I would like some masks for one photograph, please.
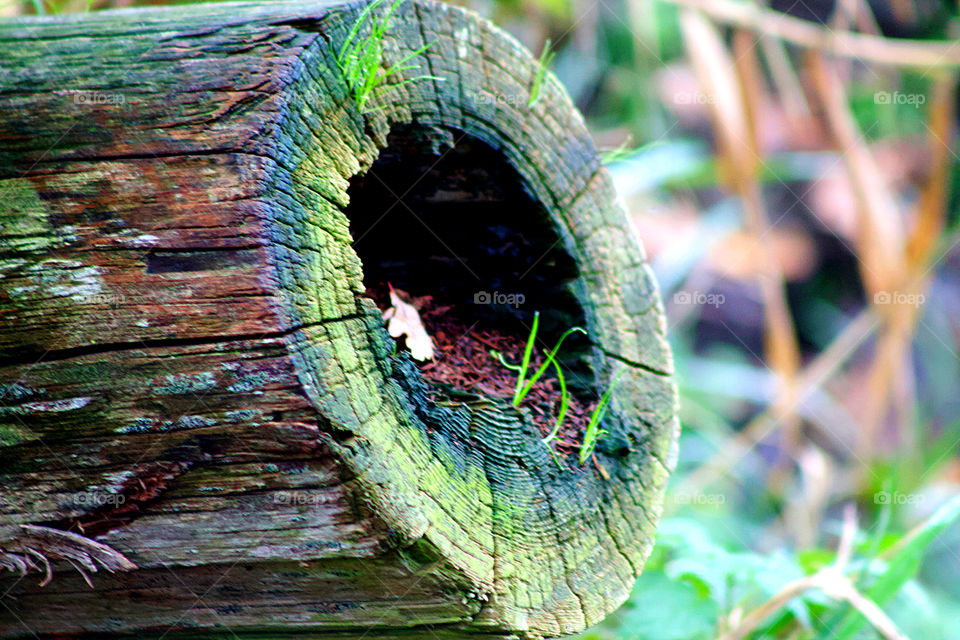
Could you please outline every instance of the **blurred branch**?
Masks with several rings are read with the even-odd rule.
[[[845,88],[835,69],[819,52],[808,52],[807,61],[815,90],[823,106],[828,127],[834,144],[840,152],[857,202],[857,220],[856,251],[860,266],[861,277],[870,298],[883,291],[895,291],[899,285],[897,279],[903,275],[903,245],[904,231],[895,201],[851,113]]]
[[[880,608],[877,604],[859,592],[844,572],[852,554],[853,537],[856,530],[855,512],[849,505],[845,512],[843,534],[839,544],[835,562],[812,575],[797,579],[789,583],[762,605],[747,615],[730,631],[722,635],[718,640],[739,640],[756,629],[770,616],[785,606],[791,600],[809,590],[818,589],[833,599],[846,601],[864,616],[881,635],[888,640],[907,640],[906,636],[901,633],[893,622]]]
[[[930,170],[922,187],[914,226],[907,241],[907,259],[913,270],[925,270],[945,224],[946,213],[945,207],[951,158],[954,154],[951,148],[955,106],[955,76],[950,73],[937,78],[933,88],[927,126],[931,165]]]
[[[719,151],[725,167],[724,176],[729,186],[741,199],[746,227],[754,237],[763,267],[758,279],[764,310],[765,361],[777,375],[778,391],[775,402],[786,422],[784,430],[784,450],[791,458],[797,454],[799,420],[791,410],[795,405],[795,378],[800,365],[800,351],[786,297],[784,279],[769,239],[771,229],[758,179],[759,169],[763,162],[758,142],[758,125],[762,88],[754,47],[746,32],[738,32],[734,40],[735,56],[728,51],[714,25],[699,13],[686,9],[681,12],[680,23],[686,48],[702,86],[713,99],[709,102],[719,144]]]
[[[865,0],[842,0],[836,5],[839,11],[835,12],[835,17],[840,18],[841,13],[843,16],[843,21],[839,22],[837,26],[842,29],[847,28],[847,25],[853,24],[860,32],[873,35],[879,35],[881,31],[876,21],[869,3]]]
[[[785,281],[771,243],[764,240],[770,236],[772,229],[757,177],[759,165],[763,164],[759,139],[760,120],[762,116],[763,82],[756,50],[747,31],[737,30],[733,39],[734,68],[740,83],[744,111],[748,128],[748,149],[755,161],[753,170],[744,177],[745,208],[748,214],[747,227],[754,235],[760,249],[764,267],[759,280],[765,315],[765,356],[771,367],[778,374],[779,390],[775,403],[785,408],[783,430],[783,447],[788,456],[796,459],[798,455],[801,422],[795,411],[796,378],[801,362],[800,349],[792,316],[787,302]]]
[[[954,73],[941,73],[935,79],[932,90],[932,98],[927,116],[928,143],[930,163],[928,172],[921,186],[917,209],[912,219],[913,223],[907,238],[904,257],[908,278],[905,288],[917,301],[927,293],[932,278],[930,274],[932,257],[946,224],[946,203],[948,195],[951,161],[954,156],[952,135],[956,103],[955,88],[956,78]],[[914,445],[914,398],[916,394],[913,360],[913,353],[910,347],[920,316],[920,305],[895,305],[890,322],[890,331],[895,335],[889,339],[894,343],[893,349],[900,349],[902,369],[899,401],[893,403],[901,434]]]
[[[861,267],[861,276],[868,294],[868,303],[874,306],[883,323],[868,383],[870,400],[867,404],[857,452],[865,459],[872,457],[874,447],[891,407],[912,406],[912,388],[911,344],[920,308],[930,279],[926,275],[926,265],[944,223],[947,176],[951,151],[949,146],[953,107],[953,74],[941,73],[936,76],[933,100],[929,112],[929,142],[932,165],[922,190],[914,227],[909,236],[894,199],[883,182],[878,168],[854,121],[843,84],[835,70],[820,53],[810,51],[807,56],[812,79],[824,108],[829,130],[845,161],[845,166],[857,200],[858,217],[856,251]],[[913,419],[909,412],[898,409],[897,422],[900,446],[913,444]],[[897,394],[901,395],[900,402],[891,402]]]
[[[893,39],[847,31],[837,31],[775,11],[760,8],[755,5],[731,0],[668,0],[676,5],[700,10],[717,20],[736,27],[767,34],[803,47],[831,53],[838,56],[855,58],[873,63],[901,67],[912,67],[925,69],[960,67],[960,47],[952,41]]]
[[[868,381],[868,396],[870,400],[864,407],[863,427],[859,433],[857,452],[865,461],[872,458],[884,420],[889,414],[892,396],[909,363],[905,359],[911,340],[915,305],[904,303],[908,278],[905,237],[906,231],[895,201],[883,180],[874,158],[864,141],[850,110],[846,92],[838,73],[820,53],[811,51],[807,53],[808,68],[825,113],[829,131],[835,145],[842,153],[847,174],[853,189],[857,204],[857,232],[855,240],[855,250],[869,304],[875,307],[879,316],[883,321]],[[910,428],[901,421],[898,428],[900,445],[907,444]]]
[[[676,491],[688,494],[694,494],[702,491],[704,487],[742,460],[746,453],[781,425],[784,409],[771,406],[753,418],[735,437],[730,439],[716,454],[683,481]],[[796,405],[804,403],[815,390],[825,383],[874,331],[878,325],[876,317],[869,311],[862,311],[831,343],[828,347],[803,369],[797,377]]]
[[[804,122],[810,115],[810,110],[800,82],[787,54],[782,40],[776,38],[766,33],[761,33],[759,37],[763,52],[769,66],[772,80],[775,85],[777,95],[780,97],[790,125],[799,131]]]

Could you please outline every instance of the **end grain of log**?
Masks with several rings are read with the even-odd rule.
[[[336,54],[365,5],[292,1],[141,9],[0,21],[0,505],[0,532],[26,524],[83,533],[137,565],[137,570],[92,576],[92,591],[69,565],[55,562],[48,586],[7,573],[0,577],[0,636],[9,637],[145,634],[188,629],[192,637],[213,637],[224,629],[273,634],[304,630],[316,637],[414,637],[428,626],[439,637],[545,637],[573,633],[597,622],[625,600],[650,550],[678,430],[665,325],[653,278],[578,113],[556,80],[548,74],[532,107],[527,106],[537,64],[516,41],[471,13],[430,0],[410,0],[399,6],[383,44],[385,65],[430,44],[411,60],[428,79],[405,83],[402,73],[361,113],[336,64]],[[528,415],[497,398],[457,406],[433,403],[416,365],[395,350],[364,284],[373,272],[394,268],[457,297],[494,289],[504,282],[522,288],[544,314],[546,333],[571,322],[584,324],[591,338],[575,356],[584,394],[598,397],[616,371],[628,368],[614,392],[597,460],[607,478],[592,466],[557,469]],[[378,259],[388,241],[456,246],[456,255],[408,252]],[[510,251],[494,242],[506,228],[527,243]],[[382,183],[417,188],[386,203]],[[475,304],[477,315],[505,311]],[[413,186],[412,167],[426,178]]]

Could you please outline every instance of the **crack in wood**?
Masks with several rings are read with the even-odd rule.
[[[101,343],[83,346],[52,350],[22,349],[14,356],[0,357],[0,369],[22,365],[36,365],[39,361],[48,362],[62,361],[86,356],[97,355],[144,349],[164,349],[202,345],[209,345],[247,341],[266,341],[283,339],[303,330],[322,325],[359,319],[366,316],[362,312],[333,318],[319,320],[278,332],[267,332],[244,334],[205,336],[192,338],[152,339],[125,342]]]

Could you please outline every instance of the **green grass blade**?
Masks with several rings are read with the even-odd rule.
[[[629,138],[616,147],[602,151],[601,156],[601,163],[606,166],[632,156],[636,149],[630,148],[631,141]]]
[[[554,359],[553,362],[557,375],[560,387],[561,395],[561,402],[556,423],[552,430],[543,440],[544,444],[549,444],[559,433],[566,415],[569,403],[569,396],[565,382],[565,378],[559,365]]]
[[[877,554],[888,530],[892,513],[892,505],[888,503],[882,505],[870,538],[870,546],[865,552],[866,557],[872,557]],[[888,485],[887,490],[892,490]]]
[[[555,53],[551,49],[551,40],[545,40],[544,46],[538,59],[537,66],[528,102],[528,108],[531,108],[538,100],[544,79],[550,65],[555,57]]]
[[[424,80],[439,80],[441,79],[430,75],[422,75],[411,78],[408,78],[390,85],[378,87],[372,92],[377,95],[388,90],[401,87],[407,84]]]
[[[366,22],[372,11],[386,0],[375,0],[366,6],[354,23],[345,40],[341,48],[341,56],[345,53],[353,50],[354,46],[354,40],[358,35],[361,28]]]
[[[388,90],[408,83],[432,77],[420,76],[389,85],[385,82],[389,77],[420,68],[415,64],[408,64],[410,60],[426,51],[433,43],[428,43],[414,51],[407,53],[398,62],[385,67],[383,57],[384,52],[383,43],[395,12],[406,0],[394,0],[381,16],[375,16],[374,11],[383,4],[386,0],[374,0],[361,12],[349,31],[336,57],[337,63],[353,98],[361,112],[366,114],[380,109],[367,107],[371,98]]]
[[[519,372],[522,368],[518,365],[514,365],[507,362],[502,353],[498,351],[494,350],[490,350],[490,354],[494,357],[498,359],[501,364],[508,369],[514,371]]]
[[[399,60],[389,67],[388,71],[400,67],[416,56],[420,55],[427,51],[433,43],[428,43],[420,48],[405,55]],[[402,68],[418,68],[418,65],[412,65]]]
[[[573,327],[564,332],[552,350],[547,356],[545,361],[537,371],[529,379],[527,383],[520,392],[520,400],[526,395],[537,381],[545,372],[554,361],[557,354],[561,346],[567,337],[572,334],[577,332],[586,334],[585,329],[578,327]],[[515,401],[515,407],[519,401]]]
[[[590,421],[584,435],[578,458],[580,464],[583,465],[589,457],[603,433],[600,429],[600,424],[604,417],[613,392],[616,386],[626,369],[623,369],[616,375],[611,384],[603,394],[597,406],[592,413]]]
[[[523,392],[525,376],[528,369],[534,346],[539,325],[539,312],[537,311],[534,316],[532,327],[526,344],[515,389],[514,398],[512,403],[516,408],[522,400],[525,394]]]

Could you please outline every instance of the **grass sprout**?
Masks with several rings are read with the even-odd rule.
[[[547,39],[545,42],[537,63],[537,67],[531,88],[528,104],[528,108],[532,108],[539,98],[544,79],[550,65],[555,57],[555,52],[551,50],[551,40]]]
[[[385,85],[386,80],[392,76],[406,71],[418,69],[418,65],[410,64],[410,60],[426,51],[432,43],[427,44],[405,55],[394,64],[383,67],[383,41],[395,11],[406,0],[394,0],[382,17],[375,17],[372,13],[387,0],[375,0],[364,8],[348,34],[337,56],[337,64],[343,74],[351,93],[361,112],[370,113],[380,108],[368,109],[367,104],[372,97],[392,87]],[[405,79],[392,85],[396,87],[426,79],[438,79],[429,75],[422,75]],[[361,32],[369,23],[369,31],[365,36]]]
[[[616,386],[626,369],[622,369],[615,377],[611,384],[604,393],[592,414],[581,445],[578,458],[579,463],[582,465],[588,460],[600,438],[606,434],[606,431],[600,429],[600,424],[605,416],[613,392]]]
[[[619,145],[615,147],[603,150],[601,154],[601,163],[606,166],[622,161],[632,156],[636,150],[631,146],[632,140],[630,136]]]
[[[559,433],[566,415],[569,404],[570,397],[567,389],[563,373],[558,363],[554,359],[553,363],[556,371],[561,393],[561,402],[558,412],[556,424],[549,434],[543,440],[544,444],[549,444]]]
[[[576,332],[587,334],[582,327],[574,327],[567,330],[563,333],[553,348],[547,355],[542,365],[528,378],[527,377],[539,327],[539,312],[535,312],[531,330],[524,348],[522,360],[520,365],[515,365],[508,363],[500,352],[491,349],[491,354],[499,360],[501,364],[518,374],[512,403],[514,407],[518,406],[536,383],[552,364],[559,369],[555,359],[560,348],[567,337]]]
[[[30,6],[33,10],[35,15],[56,15],[64,13],[77,12],[91,12],[95,0],[85,0],[85,5],[82,11],[76,10],[76,3],[69,0],[7,0],[5,1],[0,1],[0,9],[4,9],[21,5]]]
[[[561,399],[556,421],[551,431],[542,441],[547,445],[559,435],[569,407],[570,396],[562,369],[556,359],[557,354],[566,338],[575,333],[587,333],[582,327],[573,327],[563,333],[540,367],[531,375],[527,377],[539,327],[539,312],[535,312],[533,321],[520,364],[510,364],[498,350],[489,351],[505,367],[518,374],[512,403],[515,407],[519,405],[530,390],[551,365],[555,368],[560,388]],[[606,433],[600,426],[607,412],[612,395],[626,368],[615,375],[610,385],[605,391],[592,413],[581,443],[578,458],[579,462],[582,466],[590,457],[597,443]]]

